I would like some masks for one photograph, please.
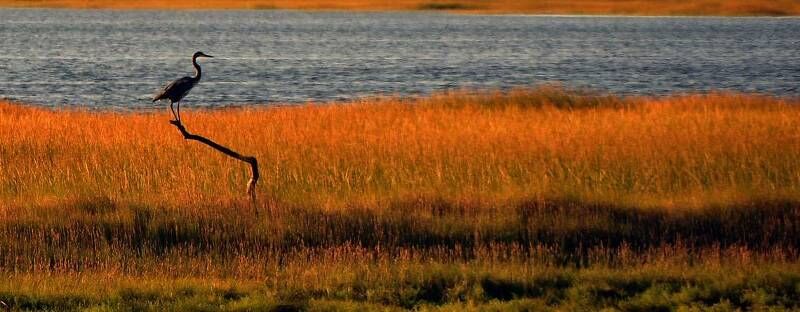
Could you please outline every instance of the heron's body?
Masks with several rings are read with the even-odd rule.
[[[179,101],[183,99],[188,93],[200,80],[202,75],[202,71],[196,60],[199,57],[213,57],[197,51],[192,57],[192,61],[195,71],[195,76],[191,77],[187,76],[176,80],[167,85],[161,92],[154,96],[152,101],[154,102],[165,99],[170,100],[170,107],[176,120],[180,122],[180,105]],[[178,113],[176,114],[172,106],[177,103],[178,105]]]
[[[178,102],[188,94],[188,93],[200,80],[193,77],[187,76],[176,80],[167,85],[160,93],[153,98],[153,102],[164,99],[167,99],[174,103]]]

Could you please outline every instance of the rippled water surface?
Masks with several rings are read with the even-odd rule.
[[[192,74],[190,55],[198,49],[217,57],[203,60],[204,78],[185,100],[193,105],[214,106],[261,103],[323,101],[391,94],[412,95],[462,87],[497,88],[553,83],[619,93],[657,94],[722,89],[796,95],[800,78],[800,19],[750,18],[633,18],[605,17],[480,16],[415,13],[315,13],[284,11],[149,11],[0,9],[0,97],[46,105],[75,105],[119,109],[153,108],[148,98],[169,80]]]

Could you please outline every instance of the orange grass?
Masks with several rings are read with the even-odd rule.
[[[735,1],[711,0],[681,1],[677,0],[660,1],[646,0],[556,0],[540,1],[526,0],[522,1],[508,0],[491,1],[477,0],[398,0],[394,1],[376,0],[358,0],[336,1],[306,0],[300,1],[278,0],[242,0],[226,1],[218,0],[184,1],[147,0],[135,1],[82,0],[0,0],[0,6],[11,7],[53,7],[76,8],[153,9],[297,9],[332,10],[443,10],[478,13],[528,13],[551,14],[610,14],[633,15],[800,15],[800,1],[795,0],[757,1],[733,0]]]
[[[17,310],[273,310],[281,306],[326,310],[442,309],[563,310],[709,308],[750,310],[799,307],[800,187],[800,100],[730,93],[627,98],[545,87],[504,92],[455,92],[414,99],[387,98],[341,103],[183,111],[186,128],[260,160],[262,179],[258,187],[258,216],[244,194],[249,168],[193,141],[185,141],[168,122],[168,111],[124,113],[45,109],[11,103],[0,103],[0,300]]]
[[[355,103],[285,107],[187,111],[185,121],[188,129],[260,159],[262,178],[258,188],[261,197],[286,202],[332,208],[355,204],[382,208],[390,202],[422,196],[461,202],[508,202],[516,199],[567,197],[580,200],[662,206],[697,206],[758,198],[800,199],[800,110],[795,103],[764,96],[725,94],[682,96],[652,99],[581,96],[550,88],[474,95],[465,93],[445,94],[417,100],[382,99]],[[0,118],[0,197],[3,203],[44,204],[71,198],[105,196],[119,201],[160,205],[240,198],[249,174],[245,166],[194,142],[185,141],[167,122],[168,113],[131,113],[56,111],[2,103]]]

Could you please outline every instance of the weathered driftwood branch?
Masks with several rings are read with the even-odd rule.
[[[247,185],[247,193],[252,199],[257,214],[257,209],[255,206],[256,195],[255,188],[259,178],[258,163],[256,157],[246,156],[242,155],[209,139],[199,135],[193,134],[188,132],[179,120],[171,120],[170,123],[175,126],[180,131],[184,138],[184,139],[197,141],[207,145],[226,155],[249,164],[251,168],[251,178]]]

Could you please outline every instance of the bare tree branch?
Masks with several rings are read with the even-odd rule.
[[[209,139],[202,136],[190,133],[184,127],[180,120],[172,120],[169,122],[178,129],[186,140],[194,140],[200,142],[209,146],[226,155],[249,164],[251,168],[251,178],[248,182],[247,187],[247,193],[251,198],[256,214],[258,213],[256,205],[256,195],[255,188],[259,178],[258,162],[256,158],[251,156],[245,156],[238,153]]]

